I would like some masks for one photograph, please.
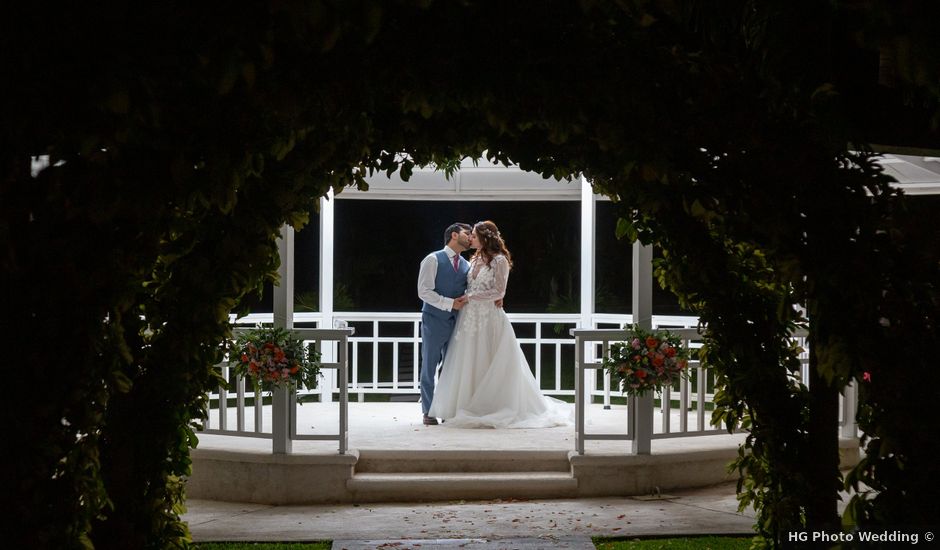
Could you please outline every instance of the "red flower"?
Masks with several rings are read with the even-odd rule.
[[[647,347],[653,349],[651,348],[656,348],[659,344],[659,340],[654,337],[651,336],[646,338],[645,342]]]
[[[864,372],[862,377],[864,382],[871,382],[871,375],[868,371]]]
[[[640,379],[644,379],[647,375],[646,371],[645,371],[641,369],[636,371],[636,377]]]
[[[652,358],[652,363],[655,367],[659,367],[663,365],[665,357],[661,354],[655,354]]]
[[[665,349],[664,352],[667,357],[674,357],[677,353],[675,348],[671,346]]]

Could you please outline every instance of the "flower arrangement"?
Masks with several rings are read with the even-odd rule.
[[[275,387],[295,387],[301,383],[306,387],[315,388],[320,369],[319,352],[310,350],[287,329],[272,327],[259,327],[241,333],[236,339],[230,353],[230,366],[234,367],[236,374],[252,380],[256,390],[264,389],[269,390]]]
[[[622,392],[632,395],[642,395],[651,390],[660,391],[667,386],[671,386],[674,381],[688,376],[688,350],[681,345],[681,339],[665,331],[647,331],[635,325],[627,325],[628,335],[626,341],[612,344],[608,354],[603,360],[603,366],[613,379],[618,381]]]

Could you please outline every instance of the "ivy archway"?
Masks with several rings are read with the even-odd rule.
[[[2,66],[15,82],[4,105],[2,168],[4,331],[18,347],[16,383],[35,386],[5,401],[6,418],[19,418],[8,437],[20,446],[4,476],[5,494],[20,530],[12,539],[25,546],[165,546],[187,539],[179,514],[193,431],[227,327],[227,314],[275,273],[277,229],[284,223],[303,225],[310,207],[330,189],[358,183],[372,169],[409,175],[415,164],[451,168],[461,157],[481,155],[557,178],[583,174],[622,206],[620,234],[659,244],[666,253],[660,279],[708,324],[708,356],[726,381],[719,416],[748,423],[752,435],[741,452],[742,494],[759,507],[758,533],[777,544],[786,529],[835,527],[839,476],[832,407],[843,384],[869,374],[873,384],[862,386],[860,424],[870,435],[867,458],[851,476],[880,491],[878,497],[853,504],[853,521],[876,524],[925,522],[937,477],[936,446],[906,424],[914,410],[903,392],[912,383],[936,388],[937,375],[919,349],[937,344],[937,252],[871,161],[867,144],[888,141],[938,148],[938,76],[920,69],[936,67],[938,48],[928,3],[834,3],[544,2],[536,15],[519,3],[475,2],[271,2],[223,11],[205,5],[70,6],[45,14],[14,6],[2,26]],[[791,383],[794,355],[784,336],[801,318],[798,303],[808,310],[814,351],[811,388]],[[898,69],[878,86],[878,46]],[[50,154],[53,165],[33,176],[29,157]]]

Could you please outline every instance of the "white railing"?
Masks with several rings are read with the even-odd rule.
[[[631,440],[634,454],[649,454],[650,440],[727,433],[727,429],[706,427],[711,425],[709,408],[713,405],[713,379],[708,369],[697,360],[689,360],[690,378],[678,381],[678,408],[671,405],[676,400],[674,388],[663,388],[658,405],[651,395],[627,398],[626,433],[587,433],[585,427],[585,407],[597,393],[595,379],[597,372],[603,370],[602,358],[608,354],[611,343],[625,341],[628,332],[620,329],[574,329],[570,331],[576,340],[575,412],[576,452],[584,454],[586,440]],[[855,420],[856,399],[854,386],[849,384],[840,396],[840,436],[848,438],[858,437]],[[808,347],[806,330],[797,330],[792,337],[804,350],[800,357],[801,362],[800,377],[802,382],[808,386]],[[701,347],[699,330],[693,328],[669,328],[670,332],[681,338],[687,350]],[[602,372],[605,408],[609,407],[610,375]],[[670,323],[654,318],[654,328],[669,327]],[[661,419],[658,430],[653,426],[656,415]]]
[[[234,427],[230,423],[229,403],[232,397],[227,386],[220,386],[217,391],[209,394],[210,409],[206,412],[206,419],[200,429],[200,433],[273,439],[274,452],[290,452],[292,440],[324,440],[337,441],[340,454],[345,454],[348,448],[348,384],[346,379],[348,370],[347,352],[349,337],[354,333],[354,329],[335,329],[302,328],[293,330],[294,335],[308,345],[313,345],[320,356],[321,371],[335,371],[335,375],[324,378],[338,380],[339,394],[339,421],[338,432],[334,434],[297,434],[297,416],[298,396],[313,394],[325,390],[301,387],[294,391],[276,390],[268,396],[271,402],[269,407],[264,406],[265,392],[257,392],[247,386],[245,378],[234,374],[226,362],[219,365],[223,379],[234,382]],[[238,325],[251,325],[266,322],[262,317]],[[234,328],[235,335],[247,329]],[[250,407],[245,404],[250,397],[252,403]],[[210,406],[214,402],[218,405],[214,408]]]
[[[678,316],[652,315],[652,328],[657,329],[664,328],[669,330],[696,328],[699,321],[697,317],[689,316]],[[602,396],[605,409],[611,409],[611,385],[609,376],[600,377],[603,388],[598,388],[598,378],[595,370],[586,371],[586,388],[590,391],[592,396]],[[592,319],[593,329],[618,329],[632,322],[632,315],[614,314],[593,314]],[[599,354],[600,347],[598,343],[587,350],[585,357],[588,361],[593,361],[599,357],[603,357],[603,354]]]
[[[666,389],[657,402],[650,395],[639,399],[625,398],[627,433],[609,434],[587,434],[584,429],[585,405],[599,401],[610,410],[613,398],[621,399],[619,389],[611,387],[611,377],[602,372],[600,360],[607,354],[610,344],[624,337],[623,325],[631,322],[631,315],[596,314],[592,316],[593,329],[578,328],[560,332],[556,328],[577,327],[581,319],[579,314],[511,314],[509,318],[544,394],[559,396],[574,396],[576,403],[576,449],[583,454],[585,440],[596,439],[632,440],[635,451],[648,452],[650,440],[727,433],[724,429],[712,428],[710,420],[714,394],[712,374],[696,361],[690,362],[691,376],[674,388]],[[420,392],[418,373],[420,346],[420,312],[337,312],[326,320],[335,326],[351,327],[339,344],[334,340],[324,352],[324,360],[328,365],[317,389],[300,388],[295,396],[286,397],[292,412],[299,396],[319,394],[321,402],[332,402],[335,394],[339,397],[341,410],[340,433],[334,436],[296,434],[296,415],[291,412],[289,428],[285,428],[287,441],[295,439],[339,439],[341,452],[345,452],[347,418],[346,405],[349,394],[355,394],[360,402],[369,394],[418,396]],[[271,408],[266,409],[242,380],[235,380],[235,422],[228,421],[231,396],[223,387],[210,396],[218,405],[204,431],[208,433],[274,438],[277,431],[266,428],[265,413],[273,417],[266,421],[276,425],[278,421]],[[696,317],[652,316],[653,328],[667,328],[684,339],[684,344],[693,349],[700,346]],[[853,437],[856,433],[854,388],[848,386],[839,411],[843,437]],[[325,318],[318,313],[296,313],[294,325],[320,326]],[[272,323],[272,314],[255,314],[237,320],[236,325],[243,327]],[[333,329],[312,329],[296,329],[321,346]],[[801,378],[805,382],[809,355],[803,353]],[[805,332],[793,335],[805,349]],[[245,407],[248,397],[254,401],[253,407]],[[228,368],[223,366],[223,375],[228,377]]]
[[[420,312],[337,312],[332,315],[333,325],[356,327],[356,335],[349,338],[349,355],[348,392],[361,402],[370,394],[419,396],[420,392],[418,367],[420,360]],[[541,314],[509,313],[508,315],[540,387],[546,395],[574,397],[574,338],[567,333],[569,329],[578,325],[581,318],[579,314]],[[684,328],[695,327],[699,319],[688,316],[657,316],[653,317],[653,327]],[[593,327],[621,327],[632,320],[630,315],[609,314],[592,315]],[[609,408],[611,404],[609,378],[597,379],[605,383],[601,387],[594,378],[590,378],[589,391]],[[322,401],[330,401],[332,396],[341,390],[336,376],[326,375],[322,385],[314,392],[320,394]],[[273,323],[272,313],[249,315],[232,321],[239,326],[246,327]],[[323,318],[321,313],[294,313],[294,324],[322,326]],[[303,389],[300,394],[314,393]]]
[[[710,413],[705,405],[713,403],[713,394],[709,389],[711,380],[707,369],[696,359],[689,360],[690,378],[678,381],[678,397],[672,388],[666,388],[661,392],[658,406],[652,396],[627,397],[626,433],[586,433],[586,406],[596,392],[587,382],[591,377],[586,374],[603,371],[602,358],[609,354],[610,343],[624,341],[627,337],[627,332],[621,329],[575,329],[570,332],[576,339],[575,413],[576,451],[584,455],[586,440],[633,440],[632,451],[637,453],[649,448],[649,440],[676,437],[681,437],[727,433],[724,429],[710,428]],[[681,338],[683,346],[689,349],[700,347],[698,330],[693,328],[670,328],[670,332]],[[601,372],[604,384],[605,408],[608,404],[611,384],[609,373]],[[660,419],[659,431],[654,430],[654,419],[658,412]],[[672,402],[678,400],[678,406],[674,408]]]
[[[350,339],[350,392],[363,401],[366,394],[401,394],[417,396],[420,392],[418,370],[421,338],[420,333],[421,313],[347,313],[335,313],[334,319],[357,328],[357,335]],[[555,325],[576,325],[579,319],[578,314],[508,314],[517,334],[523,333],[518,339],[521,345],[534,360],[531,366],[544,393],[551,395],[574,395],[573,387],[567,387],[563,384],[565,365],[563,358],[565,349],[573,350],[574,340],[563,331],[556,332]],[[547,384],[543,383],[543,365],[552,364],[551,381]],[[569,368],[573,369],[573,363],[569,361]]]

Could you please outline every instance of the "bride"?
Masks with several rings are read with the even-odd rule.
[[[477,250],[471,260],[467,291],[468,303],[461,311],[442,366],[439,380],[428,415],[441,418],[451,427],[534,428],[573,424],[573,409],[569,403],[543,396],[519,345],[508,317],[494,302],[504,296],[512,263],[510,254],[495,224],[490,221],[482,221],[473,226],[471,247]]]

